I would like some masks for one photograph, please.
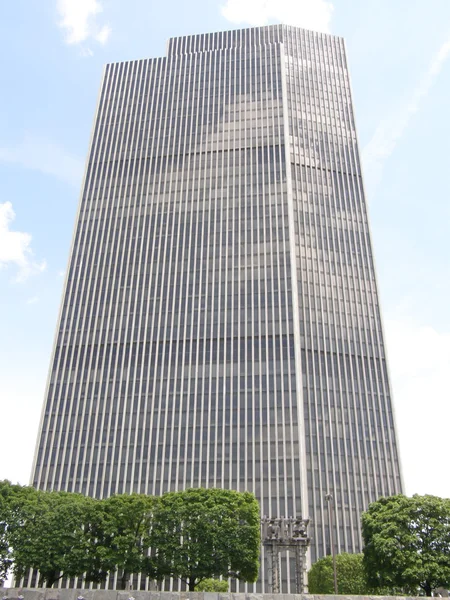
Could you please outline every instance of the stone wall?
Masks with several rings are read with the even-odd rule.
[[[421,598],[416,598],[393,596],[337,596],[331,595],[257,594],[201,592],[160,592],[154,591],[150,592],[138,591],[116,591],[77,589],[39,588],[33,589],[9,588],[0,588],[0,600],[347,600],[369,600],[373,598],[379,600],[425,600]]]

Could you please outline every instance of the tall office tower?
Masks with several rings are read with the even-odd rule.
[[[330,551],[326,493],[334,494],[336,542],[339,551],[361,551],[359,515],[377,497],[400,492],[402,487],[378,297],[343,39],[280,25],[170,39],[166,57],[107,65],[103,78],[62,303],[32,480],[38,488],[76,491],[102,498],[116,492],[160,493],[194,486],[231,488],[255,492],[264,516],[300,515],[311,518],[312,561]],[[284,580],[292,577],[284,564]]]

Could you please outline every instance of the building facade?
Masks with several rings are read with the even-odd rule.
[[[334,494],[337,546],[340,551],[361,551],[360,514],[377,497],[401,492],[402,485],[373,258],[344,43],[341,38],[280,25],[170,39],[165,57],[106,65],[102,81],[52,359],[31,483],[39,488],[75,491],[98,497],[125,492],[156,494],[188,487],[222,487],[255,492],[267,517],[299,515],[310,518],[311,560],[330,552],[326,494]],[[288,560],[282,576],[290,581]]]

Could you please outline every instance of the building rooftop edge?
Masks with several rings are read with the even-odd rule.
[[[166,42],[166,53],[158,56],[114,61],[105,63],[106,66],[158,59],[165,58],[171,55],[176,55],[170,52],[171,46],[178,40],[185,40],[205,37],[217,34],[235,34],[238,32],[247,32],[259,30],[275,30],[280,28],[303,31],[320,36],[326,36],[344,42],[344,37],[329,33],[322,32],[298,26],[290,25],[283,23],[260,26],[248,27],[240,27],[225,30],[221,29],[209,32],[205,32],[169,37]],[[225,46],[222,49],[230,48],[234,46]],[[284,43],[282,41],[274,43]],[[212,51],[212,49],[202,51]]]
[[[305,31],[314,34],[327,36],[344,40],[344,37],[331,33],[327,33],[304,27],[292,25],[285,23],[276,23],[267,25],[247,27],[239,27],[227,29],[219,29],[214,31],[206,32],[192,33],[179,36],[171,36],[167,41],[189,37],[195,37],[220,33],[228,33],[240,31],[260,30],[264,30],[280,28],[286,28]]]

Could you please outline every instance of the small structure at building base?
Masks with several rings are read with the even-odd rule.
[[[268,577],[269,589],[269,593],[276,594],[281,593],[280,584],[280,552],[292,552],[295,557],[295,571],[296,593],[300,594],[304,593],[305,589],[306,553],[307,549],[310,543],[310,539],[307,534],[307,530],[308,520],[297,517],[282,517],[272,518],[264,516],[261,520],[262,530],[262,543],[265,548],[269,570]]]

